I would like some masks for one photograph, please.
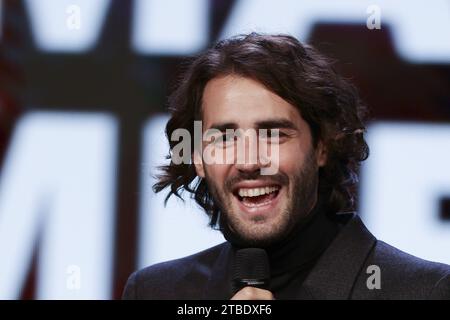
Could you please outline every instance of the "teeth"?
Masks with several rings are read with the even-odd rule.
[[[278,187],[270,187],[266,186],[268,187],[254,188],[240,188],[238,192],[239,196],[244,197],[253,197],[271,193],[276,191],[280,188]]]

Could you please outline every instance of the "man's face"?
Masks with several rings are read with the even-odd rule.
[[[278,170],[273,175],[261,175],[261,169],[268,164],[261,164],[258,150],[250,148],[249,139],[245,143],[245,161],[234,161],[224,164],[209,164],[205,161],[198,161],[195,168],[200,177],[205,178],[214,200],[222,211],[222,223],[227,223],[229,228],[246,243],[257,245],[268,245],[279,240],[289,232],[297,222],[309,213],[316,201],[318,178],[318,168],[326,163],[326,154],[320,141],[317,148],[313,148],[311,130],[296,108],[252,79],[230,75],[213,79],[207,83],[204,91],[202,105],[203,131],[213,128],[225,129],[256,129],[279,129],[279,140],[263,139],[259,140],[259,144],[265,141],[270,144],[277,143],[278,153],[270,155],[270,161],[277,162],[275,166]],[[193,155],[199,159],[198,152]],[[234,147],[232,142],[227,148]],[[250,161],[255,158],[259,161]]]

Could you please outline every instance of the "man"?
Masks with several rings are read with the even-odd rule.
[[[263,35],[254,33],[222,41],[198,57],[189,65],[179,86],[169,100],[172,116],[167,125],[166,130],[172,152],[172,163],[165,167],[155,188],[156,193],[169,186],[171,195],[179,196],[182,191],[188,191],[210,217],[210,225],[221,230],[227,242],[188,257],[155,265],[136,272],[130,276],[123,295],[124,299],[397,299],[450,299],[450,266],[425,261],[402,252],[375,238],[353,212],[355,205],[354,193],[359,164],[368,157],[368,147],[363,137],[365,110],[354,88],[333,70],[328,60],[312,48],[287,35]],[[266,289],[247,287],[233,292],[231,275],[236,251],[247,247],[264,249],[267,253],[270,267],[270,286]],[[192,141],[192,161],[187,163],[176,162],[174,148],[178,142],[170,138],[177,129],[184,129],[194,135],[194,120],[201,120],[203,132],[214,131],[215,139],[204,139],[200,145]],[[224,155],[222,151],[237,150],[238,141],[243,141],[244,161],[237,161],[236,153],[231,153],[233,161],[206,161],[205,154]],[[257,133],[258,147],[270,146],[269,161],[255,149],[250,148],[251,135],[230,134],[230,129]],[[277,169],[265,175],[269,167]]]

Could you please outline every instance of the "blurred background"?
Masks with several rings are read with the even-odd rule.
[[[358,212],[375,236],[405,251],[424,258],[450,264],[450,1],[282,0],[0,0],[0,299],[119,299],[126,280],[132,271],[154,263],[187,255],[224,241],[219,233],[208,229],[205,215],[190,201],[171,200],[164,209],[162,195],[155,196],[151,190],[156,167],[163,163],[168,150],[163,131],[167,119],[166,98],[175,84],[178,69],[184,58],[197,54],[218,39],[249,31],[289,33],[314,46],[337,61],[336,68],[356,85],[372,112],[367,137],[371,152],[361,171]]]

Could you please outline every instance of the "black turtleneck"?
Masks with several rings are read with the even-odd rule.
[[[337,234],[340,228],[340,224],[331,218],[319,196],[319,198],[315,206],[305,219],[301,220],[291,231],[288,236],[278,243],[269,247],[264,248],[268,254],[269,258],[271,273],[270,290],[274,295],[276,299],[295,299],[303,282],[321,255],[330,244]],[[226,237],[236,249],[241,246],[233,242],[233,236],[226,233]]]
[[[318,201],[306,221],[301,221],[292,231],[289,236],[279,243],[266,249],[269,257],[271,272],[270,290],[274,295],[276,299],[291,299],[295,298],[302,284],[322,253],[325,251],[339,231],[339,224],[331,219],[328,215],[322,202]]]

